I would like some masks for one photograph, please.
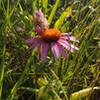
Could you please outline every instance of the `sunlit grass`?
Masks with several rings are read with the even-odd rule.
[[[91,87],[91,88],[100,86],[100,51],[99,53],[100,45],[100,41],[99,37],[100,29],[100,18],[99,11],[100,7],[99,4],[99,0],[76,0],[78,1],[72,0],[55,0],[55,3],[50,2],[53,0],[1,0],[0,3],[0,100],[57,100],[70,100],[70,95],[73,93],[86,88]],[[70,32],[79,39],[80,43],[74,44],[79,47],[79,50],[72,53],[68,52],[66,59],[62,58],[56,60],[50,51],[47,58],[44,63],[40,63],[39,55],[37,54],[36,49],[33,51],[29,50],[27,44],[26,46],[25,41],[30,35],[35,35],[37,34],[33,31],[34,29],[33,18],[32,20],[33,12],[37,9],[42,9],[45,15],[48,20],[50,27],[58,28],[63,32]],[[89,94],[88,96],[84,96],[84,100],[87,100],[87,98],[91,97]]]

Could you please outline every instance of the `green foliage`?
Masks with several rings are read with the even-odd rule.
[[[78,1],[72,0],[55,0],[54,4],[49,1],[53,0],[0,0],[0,100],[56,100],[70,100],[71,94],[78,91],[89,87],[100,86],[100,54],[99,50],[100,46],[100,20],[99,11],[100,7],[99,4],[99,0],[76,0]],[[47,58],[44,63],[40,63],[39,56],[35,49],[32,53],[32,51],[28,49],[27,45],[25,44],[25,40],[31,35],[35,35],[34,29],[34,25],[32,21],[32,17],[33,13],[37,9],[42,9],[48,19],[49,23],[51,27],[59,28],[63,32],[70,32],[80,40],[80,44],[76,44],[79,48],[79,50],[72,53],[67,52],[67,59],[61,58],[57,60],[49,53]],[[88,98],[93,99],[89,94]],[[84,100],[88,99],[84,97]],[[99,94],[98,97],[99,99]]]
[[[68,17],[72,14],[72,8],[70,7],[66,8],[65,10],[58,19],[55,23],[54,27],[56,28],[60,28],[64,22],[64,19]]]
[[[47,12],[48,0],[42,0],[43,4],[43,6],[45,13]]]
[[[54,17],[58,6],[60,1],[58,0],[56,0],[56,2],[54,6],[53,7],[48,19],[48,22],[50,25]]]

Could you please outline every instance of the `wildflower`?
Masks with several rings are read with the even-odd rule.
[[[36,18],[37,21],[35,23],[36,26],[35,27],[36,28],[36,31],[38,33],[39,32],[39,34],[37,36],[31,37],[29,39],[26,40],[26,42],[30,46],[31,49],[32,47],[37,48],[39,53],[40,53],[41,56],[41,62],[44,61],[46,59],[47,53],[49,48],[51,48],[51,50],[56,59],[58,59],[60,56],[63,56],[65,58],[66,57],[66,50],[65,49],[69,50],[70,52],[73,52],[74,50],[78,50],[78,48],[72,44],[69,43],[71,41],[79,42],[75,37],[68,33],[62,33],[62,32],[60,32],[60,30],[54,28],[48,28],[48,25],[46,24],[47,26],[45,26],[45,22],[41,22],[40,19],[42,20],[46,18],[43,17],[42,13],[41,13],[41,18],[39,19],[39,21],[38,21],[38,19]],[[42,25],[45,26],[45,30],[44,27],[42,27]],[[37,24],[37,22],[40,22]],[[41,19],[43,17],[43,19]],[[39,16],[40,17],[40,16]],[[37,25],[36,24],[37,24]]]

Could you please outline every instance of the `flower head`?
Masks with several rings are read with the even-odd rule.
[[[79,42],[75,37],[68,33],[63,33],[59,31],[60,30],[54,28],[50,28],[42,29],[41,24],[44,24],[40,22],[38,25],[37,22],[34,24],[37,24],[36,27],[37,28],[39,24],[39,28],[36,30],[38,30],[37,33],[39,30],[39,34],[37,36],[31,37],[30,38],[26,40],[26,43],[31,47],[29,48],[33,47],[38,49],[38,51],[41,55],[41,62],[45,60],[47,55],[48,49],[50,48],[52,52],[56,59],[57,59],[62,55],[65,59],[66,55],[66,49],[70,51],[71,52],[75,51],[73,50],[78,50],[78,48],[72,44],[68,42],[72,41]],[[39,15],[43,16],[45,15],[41,14]],[[40,31],[41,29],[41,33]]]
[[[48,29],[48,22],[44,15],[42,11],[40,9],[38,12],[38,10],[34,12],[33,18],[33,22],[35,25],[35,31],[40,34],[41,34],[41,32],[45,30],[47,27]]]
[[[56,41],[60,38],[61,32],[60,31],[56,29],[53,29],[49,28],[51,29],[46,29],[46,30],[42,32],[41,37],[42,39],[48,42],[51,42]]]

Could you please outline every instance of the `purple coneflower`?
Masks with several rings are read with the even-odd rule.
[[[48,49],[50,48],[55,58],[57,59],[62,55],[65,59],[66,55],[66,51],[65,49],[69,50],[71,52],[75,51],[73,50],[78,50],[78,48],[72,44],[68,43],[71,41],[74,41],[79,42],[75,37],[68,33],[61,33],[58,29],[52,28],[48,28],[48,24],[46,24],[44,23],[46,22],[42,22],[40,21],[37,25],[37,22],[35,22],[36,27],[35,25],[36,30],[35,30],[38,34],[37,36],[31,37],[30,38],[26,40],[26,42],[30,47],[31,48],[33,47],[38,49],[38,51],[41,55],[41,62],[45,60],[47,56]],[[43,27],[40,27],[44,25],[45,27],[46,28],[41,28]],[[44,17],[42,18],[46,20]],[[47,25],[47,27],[45,26]],[[43,17],[43,14],[42,15]]]

